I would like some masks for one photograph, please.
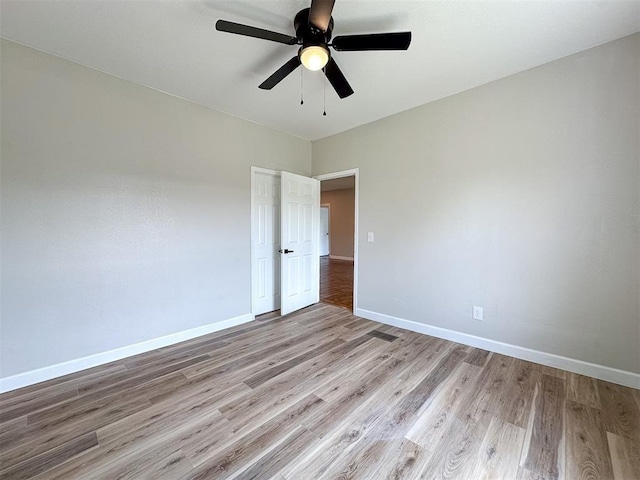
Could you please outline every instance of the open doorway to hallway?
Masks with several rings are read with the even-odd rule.
[[[321,247],[320,264],[320,301],[343,307],[353,311],[354,283],[355,219],[355,206],[356,192],[354,174],[344,177],[321,180],[321,210],[320,243]]]
[[[353,261],[331,259],[328,255],[320,258],[320,300],[325,303],[329,303],[334,305],[343,307],[353,311],[353,280],[354,266]]]

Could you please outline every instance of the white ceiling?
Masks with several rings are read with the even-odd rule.
[[[341,101],[329,85],[326,91],[327,117],[323,117],[323,73],[304,71],[304,105],[300,105],[300,71],[295,72],[269,92],[256,87],[297,52],[295,47],[215,31],[214,24],[220,18],[294,35],[292,20],[297,11],[308,6],[310,0],[176,0],[172,1],[74,0],[1,0],[0,34],[6,38],[130,80],[310,140],[316,140],[627,35],[640,30],[640,1],[611,0],[549,1],[413,1],[337,0],[333,13],[335,24],[334,35],[411,30],[414,38],[407,52],[337,52],[335,58],[356,93]]]

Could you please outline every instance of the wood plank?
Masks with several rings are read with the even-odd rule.
[[[324,324],[328,322],[335,322],[341,326],[358,317],[354,317],[350,312],[344,309],[333,306],[326,306],[326,310],[313,312],[309,314],[291,314],[297,324],[301,326],[316,326]]]
[[[289,358],[305,348],[309,345],[314,345],[325,340],[321,337],[315,339],[311,338],[301,344],[292,346],[284,351],[277,351],[265,354],[264,358],[257,357],[252,361],[235,369],[224,367],[219,370],[215,369],[188,379],[188,382],[181,387],[182,394],[188,396],[195,392],[197,393],[204,385],[208,385],[212,382],[216,382],[220,389],[224,389],[235,384],[241,383],[246,377],[265,368],[265,364],[274,364]],[[157,395],[153,392],[147,392],[149,399],[153,404],[173,394],[171,391],[161,395]],[[187,367],[183,372],[189,369],[193,367]]]
[[[608,432],[607,437],[614,478],[616,480],[623,480],[640,479],[640,444],[627,438]]]
[[[539,364],[533,363],[541,375],[546,375],[558,378],[566,381],[567,374],[568,372],[557,368]]]
[[[241,473],[235,478],[245,480],[252,480],[269,478],[273,478],[277,476],[281,470],[298,458],[307,446],[311,443],[316,440],[316,436],[303,427],[298,427],[279,444],[272,450],[252,464],[248,469]]]
[[[184,369],[183,373],[190,378],[205,374],[211,377],[248,367],[259,364],[273,357],[273,361],[278,363],[285,361],[298,354],[307,342],[314,344],[322,340],[322,336],[333,339],[336,333],[341,334],[344,330],[337,324],[330,322],[328,323],[299,329],[295,335],[284,335],[278,332],[273,332],[275,341],[263,342],[258,349],[255,344],[249,342],[246,349],[242,351],[237,350],[234,343],[230,347],[221,349],[207,361],[195,366]]]
[[[427,465],[428,457],[425,451],[418,445],[406,439],[402,439],[397,447],[388,447],[385,451],[389,454],[395,452],[395,455],[381,465],[385,468],[386,478],[399,480],[406,478],[417,478]],[[378,462],[373,462],[373,468]]]
[[[528,426],[527,439],[523,453],[524,459],[520,466],[546,479],[558,479],[564,470],[564,466],[561,461],[564,457],[563,450],[564,409],[563,409],[565,393],[564,381],[558,378],[543,374],[536,387],[536,397],[532,405],[531,420]]]
[[[400,337],[410,333],[408,330],[405,330],[401,328],[389,325],[382,325],[382,326],[378,328],[378,330],[395,336]]]
[[[0,476],[5,480],[16,480],[29,479],[36,475],[64,462],[72,457],[98,445],[98,441],[95,432],[91,432],[80,436],[41,454],[33,456],[20,463],[0,471]]]
[[[436,398],[423,413],[427,415],[424,426],[419,426],[420,417],[406,435],[419,440],[429,454],[429,461],[421,474],[423,478],[471,478],[483,441],[491,420],[490,403],[501,386],[511,363],[505,357],[495,356],[478,372],[478,367],[463,362],[441,391],[442,404]],[[460,387],[451,390],[452,386]]]
[[[233,428],[215,409],[209,408],[204,414],[200,414],[189,419],[181,426],[177,427],[158,438],[153,438],[141,448],[133,451],[129,450],[127,454],[121,455],[100,469],[100,477],[107,479],[124,478],[133,480],[141,478],[164,478],[173,479],[193,471],[193,464],[191,451],[192,445],[201,445],[205,442],[215,445],[218,440],[223,441],[224,437],[232,436]]]
[[[427,373],[436,368],[439,363],[444,356],[449,354],[453,348],[464,348],[459,345],[433,338],[423,343],[414,343],[412,349],[408,351],[392,353],[393,357],[398,358],[404,361],[406,365],[405,369],[399,374],[400,378],[412,383],[415,386],[424,378]],[[395,341],[391,345],[395,344]]]
[[[314,469],[318,471],[320,478],[367,478],[374,474],[383,478],[398,474],[410,475],[420,470],[426,458],[422,449],[411,441],[404,438],[404,429],[396,428],[396,424],[409,425],[423,402],[428,402],[431,392],[437,391],[439,381],[446,370],[462,360],[466,354],[462,349],[454,349],[445,353],[434,367],[425,370],[420,381],[413,385],[399,378],[389,382],[382,382],[381,388],[370,396],[370,401],[360,408],[356,409],[349,418],[335,426],[328,422],[317,421],[311,426],[314,431],[322,430],[326,440],[325,447],[308,455],[312,459],[304,469],[283,472],[287,478],[305,478],[314,475]],[[390,367],[401,360],[393,357],[388,362]],[[356,424],[349,424],[350,419],[360,419]],[[389,459],[395,459],[395,463]]]
[[[345,394],[347,396],[361,388],[364,383],[371,381],[375,381],[375,378],[388,368],[387,361],[391,360],[402,369],[404,364],[401,360],[394,358],[382,349],[380,353],[374,357],[367,357],[366,361],[363,361],[346,371],[340,372],[329,381],[317,386],[312,393],[327,402],[333,403],[339,401],[344,401]]]
[[[374,367],[369,366],[370,372],[362,376],[360,381],[352,383],[348,389],[342,391],[338,397],[330,397],[332,401],[327,401],[324,408],[320,411],[312,421],[306,424],[309,429],[321,436],[332,429],[338,427],[342,422],[347,421],[351,412],[362,405],[363,399],[371,396],[384,384],[393,380],[397,372],[403,368],[403,361],[390,357]]]
[[[88,405],[69,412],[64,416],[33,423],[29,423],[25,429],[12,432],[9,438],[3,438],[4,443],[0,448],[0,464],[6,467],[17,464],[32,456],[41,454],[66,443],[78,437],[137,412],[151,405],[149,401],[143,396],[125,396],[114,395],[105,400]]]
[[[135,426],[129,431],[122,429],[114,433],[103,433],[99,448],[85,453],[38,476],[36,480],[65,480],[71,478],[116,478],[116,473],[122,476],[135,471],[144,466],[149,469],[154,468],[153,462],[148,463],[144,457],[156,459],[159,468],[166,471],[169,466],[163,464],[163,457],[169,457],[179,451],[188,456],[193,455],[193,448],[200,448],[204,443],[209,448],[214,448],[217,442],[232,434],[232,427],[215,408],[202,409],[187,414],[178,411],[174,418],[163,418],[155,423],[150,422],[140,427]],[[139,478],[147,478],[147,476],[138,471]],[[137,465],[139,467],[129,469],[128,464]],[[181,468],[185,463],[181,460]],[[131,424],[136,419],[131,418]]]
[[[417,351],[429,352],[429,345],[437,345],[437,338],[411,332],[407,332],[406,334],[399,336],[398,340],[390,343],[387,347],[387,352],[397,358],[404,360],[406,356],[410,356],[415,359]]]
[[[306,315],[312,314],[323,322],[309,325],[300,325],[299,317],[291,316],[283,317],[269,322],[261,323],[259,329],[254,329],[244,332],[238,332],[231,339],[225,336],[225,341],[231,344],[225,347],[221,347],[210,353],[211,361],[188,369],[184,373],[189,376],[194,376],[223,364],[230,359],[237,359],[249,353],[254,353],[259,350],[266,351],[274,346],[274,340],[278,342],[290,339],[295,341],[310,337],[309,333],[325,332],[333,327],[338,327],[340,323],[339,319],[331,320],[335,315],[322,316],[322,312],[327,309],[317,309],[307,313]],[[305,314],[299,314],[302,318]]]
[[[345,344],[344,340],[337,338],[322,344],[317,347],[307,351],[300,355],[296,356],[289,360],[262,371],[250,377],[243,382],[251,388],[255,388],[269,380],[292,368],[316,357],[336,347]]]
[[[101,445],[110,445],[122,438],[136,436],[126,440],[127,445],[149,439],[168,431],[169,433],[189,421],[201,415],[205,415],[217,409],[223,402],[237,400],[248,392],[249,388],[243,384],[237,384],[223,390],[218,389],[213,382],[208,387],[204,386],[198,393],[187,397],[181,395],[153,405],[148,408],[105,426],[96,431]]]
[[[407,352],[414,348],[412,345],[417,346],[436,338],[430,336],[422,335],[412,332],[407,332],[399,337],[398,340],[389,345],[387,351],[391,354],[400,358],[402,357],[402,352]],[[378,330],[383,331],[384,330],[384,326],[378,328]]]
[[[108,390],[112,391],[115,388],[127,389],[133,387],[138,386],[162,376],[179,371],[189,366],[200,363],[210,358],[208,355],[202,355],[197,357],[189,359],[157,369],[151,368],[144,369],[143,373],[127,372],[118,378],[100,379],[79,386],[78,390],[81,396],[85,396],[91,394],[99,395]]]
[[[0,409],[4,404],[16,399],[18,403],[31,401],[45,395],[50,395],[56,392],[73,389],[77,388],[85,382],[98,378],[106,378],[112,375],[118,375],[126,371],[126,367],[121,364],[108,364],[92,368],[25,387],[0,394]]]
[[[263,412],[268,411],[273,415],[278,413],[283,409],[298,401],[306,395],[311,386],[318,386],[331,380],[332,376],[339,373],[338,362],[347,362],[355,366],[361,361],[365,361],[378,352],[373,345],[376,340],[371,337],[362,337],[346,343],[327,353],[316,358],[314,362],[304,363],[273,379],[256,388],[253,393],[240,402],[230,402],[220,407],[220,411],[240,429],[264,417]],[[329,370],[329,366],[333,366],[333,370]]]
[[[15,398],[5,402],[0,408],[0,423],[11,421],[23,416],[37,412],[37,411],[80,396],[76,387],[68,389],[56,390],[51,392],[26,401],[19,398]]]
[[[386,333],[385,333],[379,330],[373,330],[366,333],[369,335],[382,339],[386,341],[392,342],[398,338],[399,337]]]
[[[493,417],[478,452],[475,467],[469,477],[478,480],[484,480],[516,478],[518,471],[520,454],[523,446],[525,435],[525,430],[498,418]]]
[[[460,364],[465,358],[467,353],[465,349],[460,347],[454,347],[451,351],[447,353],[420,383],[415,387],[391,410],[389,420],[386,428],[389,430],[395,430],[397,435],[404,436],[418,415],[421,409],[428,404],[434,395],[445,381]]]
[[[640,442],[640,412],[630,389],[611,383],[600,380],[596,380],[598,388],[598,392],[602,403],[602,410],[607,431],[630,439],[636,442]]]
[[[598,409],[569,400],[567,400],[565,410],[566,432],[566,466],[567,478],[579,480],[594,479],[611,479],[613,476],[602,412]]]
[[[360,327],[365,327],[369,325],[370,325],[371,321],[367,319],[361,318],[356,318],[348,322],[343,325],[345,328],[352,329]]]
[[[465,360],[465,362],[481,367],[485,365],[491,353],[491,352],[477,348],[473,348]]]
[[[286,478],[314,478],[320,476],[332,467],[337,461],[350,453],[353,449],[371,430],[372,426],[408,394],[415,387],[404,380],[395,378],[391,375],[390,381],[381,381],[378,387],[372,390],[370,395],[363,395],[361,404],[352,411],[347,418],[340,422],[332,421],[333,417],[330,413],[331,408],[340,408],[341,400],[333,401],[331,407],[323,407],[322,412],[305,424],[309,429],[318,434],[322,440],[315,445],[309,446],[299,462],[282,472]],[[394,364],[399,359],[391,358],[387,374],[391,374],[394,370]],[[341,395],[351,396],[346,390]]]
[[[474,390],[467,394],[467,398],[462,402],[461,411],[455,414],[462,417],[469,415],[475,418],[480,419],[483,414],[487,414],[492,415],[500,412],[500,409],[504,407],[507,389],[509,388],[509,380],[515,359],[498,354],[492,354],[477,380]]]
[[[157,350],[148,354],[137,356],[130,359],[124,359],[123,361],[129,373],[134,375],[138,372],[144,371],[147,372],[150,368],[159,369],[170,365],[174,365],[187,360],[205,355],[209,358],[211,354],[215,354],[220,349],[228,346],[229,342],[216,340],[205,344],[179,350],[172,352],[165,352]]]
[[[290,331],[281,332],[276,330],[276,331],[265,332],[259,337],[250,338],[252,336],[232,342],[228,346],[222,347],[213,353],[209,354],[210,359],[188,368],[182,370],[182,373],[191,378],[204,374],[232,361],[237,360],[251,354],[261,351],[265,353],[270,352],[270,348],[273,348],[274,341],[278,342],[288,340],[292,340],[297,334]],[[281,352],[287,348],[286,346],[278,351]],[[289,344],[290,345],[294,344],[295,340]]]
[[[346,341],[350,341],[356,339],[361,336],[366,334],[380,327],[382,324],[375,322],[370,322],[369,324],[353,328],[340,335],[340,339],[341,338]]]
[[[566,373],[567,382],[567,400],[568,400],[590,406],[594,408],[601,408],[601,403],[595,379],[593,378],[569,372]]]
[[[9,434],[9,432],[26,428],[27,424],[27,416],[22,416],[5,422],[0,425],[0,434]]]
[[[514,425],[524,428],[527,426],[532,403],[534,390],[540,375],[536,369],[534,364],[517,359],[513,359],[503,388],[498,392],[494,392],[491,403],[492,407],[491,410],[493,414]]]
[[[480,368],[465,362],[456,369],[447,380],[440,391],[436,395],[430,405],[418,416],[405,436],[425,449],[428,453],[433,453],[449,432],[460,424],[460,420],[456,415],[476,391],[476,382],[481,372]]]
[[[440,440],[436,443],[427,465],[422,472],[424,478],[470,479],[480,453],[481,446],[489,428],[491,417],[484,409],[474,409],[473,413],[459,414],[454,415],[454,421],[447,423]],[[461,411],[466,411],[463,407]]]
[[[334,463],[320,478],[327,479],[339,478],[344,479],[393,478],[399,479],[417,477],[420,471],[426,464],[427,458],[422,448],[409,440],[402,438],[391,438],[379,437],[374,432],[366,437],[339,462]]]
[[[314,413],[323,404],[322,400],[312,395],[310,395],[253,431],[251,435],[240,438],[236,442],[207,459],[182,478],[195,480],[200,479],[227,478],[239,472],[269,450],[290,431],[292,425],[300,426],[305,419]]]
[[[123,480],[137,480],[141,478],[166,479],[176,478],[191,471],[193,467],[183,451],[180,449],[172,452],[168,452],[161,450],[154,452],[150,455],[138,455],[130,461],[104,472],[103,478]]]
[[[348,419],[336,426],[326,426],[319,422],[314,424],[312,431],[317,434],[321,440],[309,446],[296,464],[289,466],[282,471],[283,476],[288,479],[311,478],[318,478],[328,471],[338,460],[350,454],[351,450],[368,435],[374,425],[406,395],[411,390],[404,381],[396,378],[380,387],[373,396],[368,398],[350,414]],[[303,425],[310,426],[314,420],[309,420]]]

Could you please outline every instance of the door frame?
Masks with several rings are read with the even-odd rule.
[[[320,203],[320,208],[327,208],[328,213],[327,217],[328,217],[327,223],[328,222],[327,228],[328,232],[328,245],[329,251],[328,256],[330,256],[331,248],[331,230],[330,226],[331,212],[331,207],[330,203],[326,203],[324,204]],[[318,255],[321,256],[323,255]]]
[[[274,170],[260,167],[251,166],[251,179],[250,183],[251,187],[250,224],[251,228],[250,241],[250,296],[251,314],[255,319],[255,280],[256,282],[255,276],[254,247],[254,242],[256,238],[257,229],[254,221],[255,207],[255,173],[270,175],[280,178],[282,172]]]
[[[354,315],[358,307],[357,299],[358,289],[358,267],[359,263],[358,244],[359,220],[359,168],[345,170],[324,174],[316,175],[312,177],[320,181],[353,176],[355,177],[354,206],[354,257],[353,308]]]

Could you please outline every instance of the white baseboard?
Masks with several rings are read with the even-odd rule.
[[[339,260],[354,261],[354,257],[341,256],[333,255],[329,255],[329,258],[332,259]]]
[[[389,325],[479,348],[544,365],[592,377],[633,388],[640,389],[640,374],[591,363],[579,360],[509,344],[476,336],[400,318],[364,309],[357,308],[353,314],[361,317]]]
[[[245,314],[239,316],[191,329],[127,346],[96,354],[22,373],[0,379],[0,393],[6,392],[79,371],[157,349],[228,328],[255,320],[252,314]]]

